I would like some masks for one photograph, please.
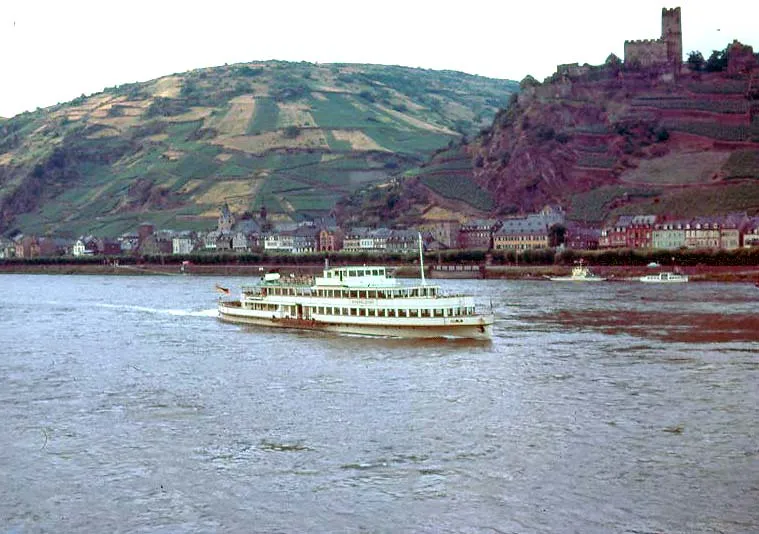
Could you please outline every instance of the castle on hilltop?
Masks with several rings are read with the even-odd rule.
[[[662,29],[661,38],[644,40],[626,40],[624,44],[624,65],[646,68],[666,66],[671,66],[674,74],[679,74],[683,60],[681,12],[680,6],[673,9],[662,8]]]

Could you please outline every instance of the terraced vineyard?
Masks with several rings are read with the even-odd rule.
[[[188,229],[212,227],[221,203],[228,202],[235,213],[256,212],[263,206],[274,220],[290,220],[328,215],[338,200],[367,185],[383,182],[425,162],[434,151],[489,124],[498,108],[505,106],[517,83],[451,72],[371,65],[317,65],[302,63],[258,62],[185,72],[143,83],[122,85],[54,107],[16,116],[0,123],[0,230],[75,236],[87,232],[116,236],[147,220],[163,228]]]
[[[744,99],[728,99],[718,100],[707,98],[694,98],[672,97],[668,98],[654,97],[649,98],[639,98],[632,101],[633,106],[644,107],[650,107],[658,109],[691,111],[692,110],[719,113],[745,114],[748,110],[748,102]]]

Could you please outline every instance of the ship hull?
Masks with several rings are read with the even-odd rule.
[[[291,329],[323,331],[344,334],[386,337],[426,339],[427,338],[459,338],[487,340],[491,338],[494,318],[490,315],[462,318],[436,318],[428,320],[398,320],[381,324],[357,317],[352,321],[348,318],[344,318],[340,321],[315,318],[305,319],[278,317],[274,314],[265,316],[257,312],[243,308],[237,303],[219,303],[219,320],[230,323]]]

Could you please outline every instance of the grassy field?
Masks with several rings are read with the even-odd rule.
[[[275,130],[277,128],[279,113],[279,108],[277,104],[272,98],[265,97],[255,98],[255,108],[252,119],[248,124],[246,131],[247,135],[258,135],[263,132]]]
[[[723,169],[726,173],[726,178],[759,178],[759,150],[742,150],[731,153],[724,165]]]
[[[720,215],[735,212],[746,212],[750,214],[759,214],[759,182],[751,181],[724,185],[680,190],[672,190],[644,202],[629,205],[613,210],[612,215],[625,214],[667,214],[678,217],[693,217],[701,215]]]
[[[731,114],[745,114],[748,110],[748,102],[744,100],[730,99],[732,100],[718,100],[706,98],[642,98],[633,100],[632,106],[643,106],[671,110],[691,110]]]
[[[599,223],[605,219],[615,203],[622,201],[638,200],[654,197],[659,194],[659,190],[651,188],[618,186],[607,186],[584,193],[574,195],[570,200],[570,208],[567,215],[571,220],[589,223]]]
[[[663,122],[663,126],[670,131],[678,131],[701,136],[717,140],[728,141],[749,141],[752,129],[747,125],[730,125],[701,121],[692,121],[684,119],[668,119]]]
[[[695,151],[686,153],[673,153],[654,159],[641,160],[637,168],[626,171],[620,177],[622,181],[633,184],[677,185],[707,184],[712,182],[715,176],[719,172],[730,156],[730,152],[710,151]]]
[[[493,197],[486,191],[480,188],[468,177],[455,174],[447,174],[443,175],[424,175],[420,177],[421,182],[436,193],[445,198],[465,203],[481,211],[488,211],[492,209],[494,205]]]

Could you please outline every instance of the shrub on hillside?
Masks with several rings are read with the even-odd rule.
[[[283,132],[283,136],[288,139],[294,139],[298,137],[300,133],[300,128],[296,127],[298,126],[291,125],[284,128]]]
[[[144,116],[148,118],[162,116],[168,117],[182,114],[188,111],[187,104],[182,100],[163,97],[156,97],[145,112]]]

